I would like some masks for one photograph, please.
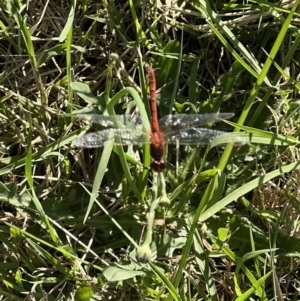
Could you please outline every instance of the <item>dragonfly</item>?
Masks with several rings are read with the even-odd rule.
[[[114,138],[114,144],[123,145],[135,145],[150,144],[150,152],[152,159],[150,166],[152,170],[159,173],[163,171],[166,167],[166,163],[164,159],[165,144],[188,145],[206,145],[219,136],[231,134],[231,133],[200,127],[209,124],[210,124],[234,117],[234,113],[185,114],[169,115],[165,116],[158,120],[158,116],[156,100],[156,81],[154,71],[150,66],[148,72],[150,96],[151,126],[151,131],[146,131],[143,126],[143,122],[140,116],[133,117],[126,115],[118,115],[110,116],[94,114],[78,114],[77,117],[81,119],[87,120],[92,123],[100,124],[108,128],[95,132],[91,132],[73,140],[72,147],[89,148],[95,148],[104,146]]]

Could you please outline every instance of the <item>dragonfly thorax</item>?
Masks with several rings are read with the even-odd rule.
[[[163,161],[164,151],[164,133],[159,131],[160,132],[152,132],[150,138],[150,152],[151,156],[153,159],[150,166],[153,171],[157,172],[161,172],[165,169],[166,165],[167,164]]]
[[[159,162],[163,156],[164,154],[164,136],[163,132],[152,132],[150,138],[150,151],[151,157],[155,160]]]

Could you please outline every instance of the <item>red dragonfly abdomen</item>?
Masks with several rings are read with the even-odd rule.
[[[149,67],[148,70],[149,82],[150,96],[150,100],[151,118],[152,118],[151,121],[152,133],[156,132],[160,132],[158,120],[157,106],[156,101],[156,81],[154,71],[152,67]]]
[[[149,81],[150,97],[151,121],[151,125],[150,148],[150,153],[153,160],[150,165],[153,171],[159,172],[163,171],[166,167],[166,163],[162,160],[164,153],[164,133],[160,129],[158,121],[158,117],[156,99],[156,81],[154,71],[152,67],[149,67],[148,70]]]

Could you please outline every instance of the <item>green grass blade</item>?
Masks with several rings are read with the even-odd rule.
[[[132,16],[134,24],[135,24],[136,29],[137,33],[137,37],[141,39],[144,45],[149,49],[151,48],[150,45],[150,44],[140,24],[135,10],[135,6],[132,0],[129,0],[129,3]]]
[[[100,161],[98,165],[97,171],[95,177],[95,179],[93,184],[92,191],[88,207],[85,214],[84,221],[82,222],[86,223],[86,221],[92,208],[94,203],[94,199],[96,199],[100,187],[105,174],[108,162],[112,152],[114,143],[113,134],[111,136],[112,139],[108,140],[108,143],[105,144]]]
[[[166,276],[162,273],[160,269],[156,267],[153,263],[149,263],[154,272],[157,274],[164,283],[166,286],[170,295],[168,296],[173,299],[170,300],[172,300],[178,301],[182,300],[178,294],[175,288]]]
[[[295,10],[299,3],[299,0],[297,0],[294,4],[292,9],[280,31],[278,36],[270,52],[270,54],[267,58],[265,63],[257,80],[251,91],[249,98],[248,98],[243,111],[237,123],[238,125],[242,125],[245,121],[249,113],[250,109],[254,102],[259,90],[263,83],[271,66],[272,62],[274,59],[283,41],[288,29],[288,26],[291,22],[292,17]],[[228,145],[225,150],[223,154],[218,167],[222,170],[224,169],[228,161],[230,154],[232,150],[232,146]],[[234,130],[237,131],[239,130]]]
[[[238,40],[233,34],[229,28],[225,25],[217,15],[209,6],[209,2],[201,0],[199,4],[193,1],[193,6],[201,12],[205,16],[206,20],[210,27],[219,39],[224,45],[231,53],[242,66],[255,77],[257,78],[261,71],[261,69],[258,63],[244,46]],[[234,49],[227,41],[224,37],[224,34],[228,39],[235,47]],[[245,59],[240,55],[236,52],[235,48],[242,54]],[[267,85],[271,85],[270,84],[266,78]],[[218,27],[214,26],[217,25]]]
[[[251,191],[257,187],[281,175],[292,171],[300,168],[300,163],[296,162],[282,167],[264,175],[257,178],[249,182],[245,185],[237,189],[233,192],[228,195],[210,208],[201,214],[199,218],[199,222],[203,222],[231,203],[236,200],[240,197]]]
[[[29,117],[29,123],[30,125],[28,129],[27,144],[27,149],[25,161],[25,170],[26,178],[30,188],[33,188],[32,169],[32,121],[30,115]]]
[[[76,0],[72,0],[70,9],[66,24],[65,25],[60,35],[59,40],[61,42],[65,41],[66,37],[68,41],[67,44],[69,45],[72,39],[72,29],[74,22],[75,12],[76,4]],[[70,34],[70,38],[68,37]],[[67,48],[68,49],[69,49],[68,45]]]

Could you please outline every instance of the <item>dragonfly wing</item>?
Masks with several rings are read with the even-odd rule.
[[[139,116],[132,117],[128,115],[115,115],[111,116],[94,114],[79,114],[76,116],[80,119],[86,120],[92,123],[96,123],[106,127],[121,128],[142,128],[143,124],[141,117]]]
[[[217,142],[213,145],[232,143],[239,145],[244,144],[244,140],[235,133],[226,132],[215,130],[203,128],[193,128],[191,129],[183,130],[166,134],[165,135],[166,142],[170,144],[176,144],[178,143],[182,145],[207,145],[211,143],[215,138]],[[220,139],[218,143],[217,137]]]
[[[114,138],[114,144],[119,145],[136,145],[150,143],[150,138],[148,134],[140,130],[120,129],[106,129],[101,131],[88,133],[83,136],[76,139],[72,142],[72,147],[94,148],[103,146]]]
[[[204,125],[206,125],[221,121],[224,119],[228,119],[233,117],[235,113],[212,113],[210,114],[185,114],[169,115],[165,116],[159,120],[160,129],[166,131],[177,131],[181,129],[194,128]]]

